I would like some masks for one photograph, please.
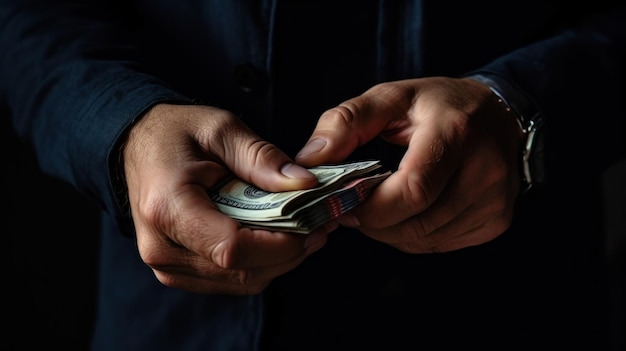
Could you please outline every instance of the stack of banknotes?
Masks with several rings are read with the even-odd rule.
[[[319,185],[311,189],[273,193],[264,191],[237,178],[230,178],[219,184],[209,195],[220,211],[239,221],[246,227],[276,231],[294,232],[308,234],[316,228],[348,211],[364,201],[375,187],[390,175],[391,171],[381,172],[381,166],[379,161],[374,160],[332,165],[323,165],[308,169],[319,179]]]

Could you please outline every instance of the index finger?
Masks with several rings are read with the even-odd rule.
[[[381,84],[370,89],[360,96],[347,100],[335,107],[324,112],[319,119],[315,129],[304,148],[295,156],[298,163],[305,166],[313,166],[326,163],[335,163],[340,162],[350,155],[356,148],[370,141],[381,134],[396,133],[403,137],[407,135],[405,130],[408,124],[407,113],[410,109],[413,90],[409,89],[400,89],[399,85]]]

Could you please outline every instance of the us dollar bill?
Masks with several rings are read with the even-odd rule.
[[[378,173],[381,167],[380,162],[375,160],[333,165],[324,165],[308,168],[318,179],[319,185],[314,188],[294,191],[278,192],[274,193],[265,191],[237,178],[227,179],[208,194],[220,211],[238,220],[244,225],[252,227],[306,233],[332,219],[337,217],[365,200],[372,189],[390,175],[390,171]]]
[[[294,212],[281,216],[256,219],[239,219],[244,226],[254,228],[278,231],[286,231],[302,233],[309,233],[318,227],[329,221],[338,217],[356,206],[367,199],[374,188],[392,173],[386,172],[352,180],[341,188],[320,197],[295,210]]]

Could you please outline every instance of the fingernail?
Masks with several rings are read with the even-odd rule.
[[[313,153],[319,152],[319,151],[325,147],[327,143],[325,139],[320,138],[316,138],[308,142],[300,151],[296,156],[296,158],[300,158],[305,157]]]
[[[311,172],[299,165],[291,163],[286,163],[281,169],[281,173],[287,177],[294,179],[302,179],[317,178]]]

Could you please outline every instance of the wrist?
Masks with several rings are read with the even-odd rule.
[[[506,108],[513,113],[520,128],[522,137],[521,154],[521,176],[522,182],[521,187],[523,193],[533,188],[532,187],[545,183],[545,168],[543,159],[544,151],[544,121],[541,113],[534,103],[511,84],[503,79],[495,76],[475,75],[468,77],[486,85]]]

